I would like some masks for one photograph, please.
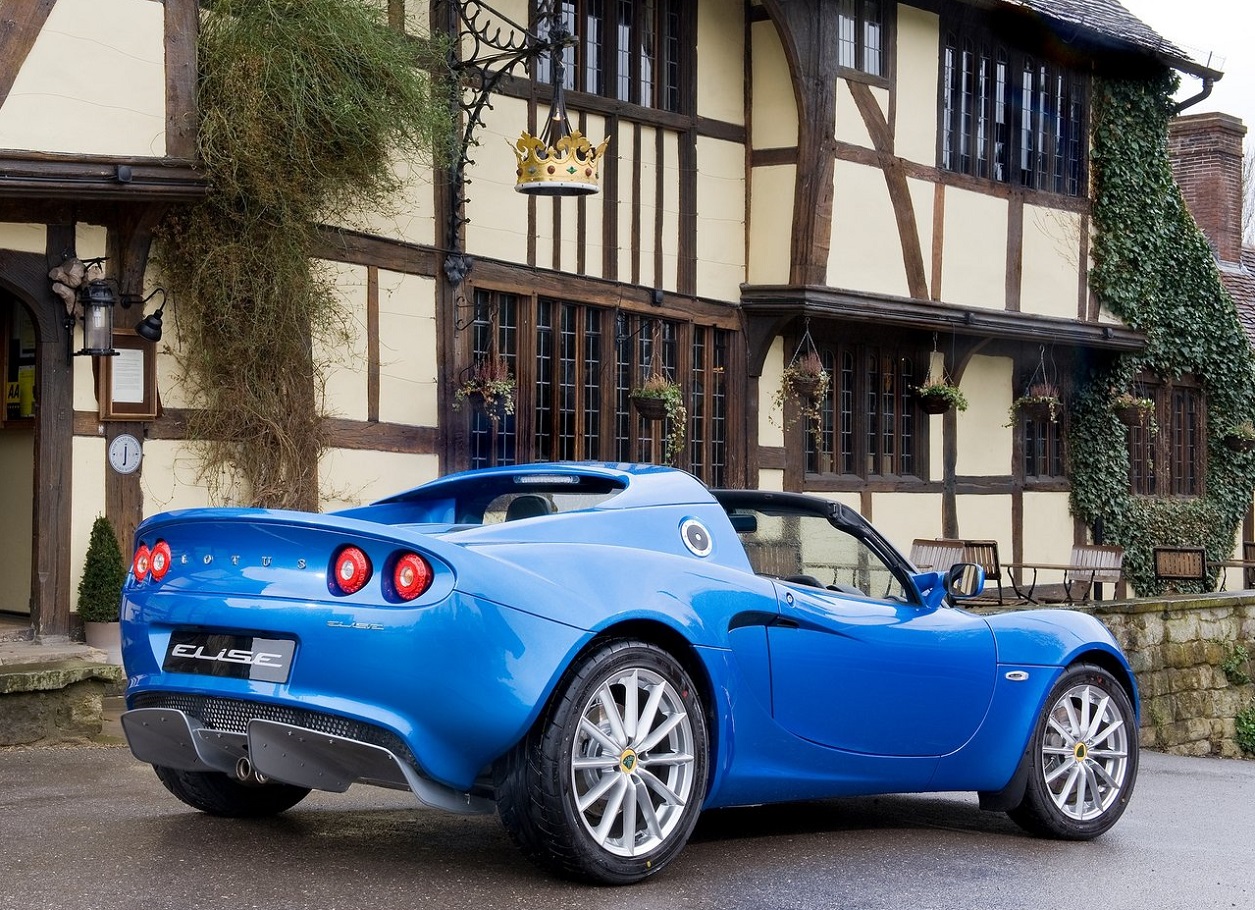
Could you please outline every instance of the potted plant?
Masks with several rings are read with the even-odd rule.
[[[474,409],[486,413],[495,426],[503,414],[514,414],[516,383],[505,357],[498,356],[479,360],[473,365],[454,395],[453,410],[460,410],[463,404],[469,402]]]
[[[665,419],[670,422],[670,429],[666,436],[664,456],[666,462],[673,463],[683,447],[687,429],[687,413],[681,387],[661,373],[654,372],[648,377],[642,385],[632,390],[629,396],[633,406],[640,416],[651,421]]]
[[[98,516],[92,526],[83,572],[78,588],[78,613],[84,624],[85,636],[88,644],[106,652],[111,663],[122,664],[119,619],[122,588],[126,578],[127,570],[112,524],[103,516]]]
[[[1223,439],[1225,446],[1236,452],[1247,452],[1255,450],[1255,425],[1250,421],[1245,421],[1231,427],[1225,431]]]
[[[965,411],[969,404],[960,389],[943,378],[930,377],[921,385],[914,388],[922,410],[928,414],[942,414],[953,408],[958,411]]]
[[[786,408],[787,402],[792,401],[796,403],[799,415],[807,421],[818,443],[822,429],[822,406],[830,381],[830,375],[823,367],[822,360],[816,350],[800,353],[785,367],[773,399],[773,406],[784,415],[784,428],[791,426],[795,418],[790,417]]]
[[[1137,427],[1145,423],[1155,413],[1155,398],[1140,398],[1131,392],[1118,392],[1111,400],[1111,412],[1119,418],[1121,423],[1128,427]]]
[[[1025,394],[1011,403],[1009,427],[1015,425],[1021,416],[1036,420],[1045,419],[1055,423],[1062,408],[1061,397],[1057,386],[1053,382],[1041,381],[1030,384]]]

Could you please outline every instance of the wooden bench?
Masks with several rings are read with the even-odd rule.
[[[964,542],[960,540],[939,538],[935,539],[914,539],[909,560],[919,569],[927,571],[946,572],[954,565],[964,561]]]

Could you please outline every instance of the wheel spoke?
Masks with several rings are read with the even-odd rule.
[[[628,738],[624,729],[623,721],[611,690],[609,680],[601,686],[598,692],[598,697],[611,729],[610,733],[615,743],[613,751],[621,751],[628,743]]]
[[[683,721],[687,719],[686,713],[678,709],[637,745],[637,752],[647,752],[653,748],[665,737]]]
[[[665,804],[680,807],[684,806],[687,801],[663,783],[656,775],[648,771],[640,771],[638,774],[642,782],[659,795]]]
[[[659,839],[663,836],[661,827],[653,804],[649,797],[646,779],[642,777],[636,785],[638,791],[637,800],[642,819],[651,838]]]
[[[630,676],[624,677],[621,681],[625,687],[623,712],[624,734],[624,742],[625,746],[633,742],[637,735],[637,728],[639,717],[639,670],[633,670]]]
[[[1104,743],[1113,737],[1115,733],[1124,727],[1124,722],[1122,718],[1117,718],[1099,733],[1093,737],[1091,741],[1096,744]]]
[[[610,777],[613,790],[610,794],[600,822],[592,832],[595,841],[601,846],[605,846],[606,841],[619,815],[624,799],[625,792],[629,786],[626,775],[615,774]]]
[[[644,731],[649,731],[653,726],[660,705],[666,693],[666,688],[661,685],[656,685],[650,688],[650,693],[637,725],[636,732],[638,736]],[[638,742],[634,747],[639,751],[643,751]]]
[[[614,741],[607,733],[586,717],[582,717],[580,723],[580,730],[584,733],[596,740],[608,751],[617,756],[621,752],[622,746]]]
[[[1104,765],[1092,762],[1089,766],[1093,785],[1096,793],[1100,788],[1100,784],[1105,784],[1110,790],[1118,792],[1121,788],[1121,784],[1115,779]]]
[[[578,799],[577,803],[581,812],[585,812],[605,795],[623,777],[615,771],[602,776],[594,786]]]
[[[1068,768],[1069,773],[1068,777],[1061,789],[1055,794],[1054,799],[1056,805],[1062,809],[1066,806],[1073,791],[1080,773],[1079,767],[1074,764]]]
[[[689,764],[693,762],[694,758],[692,754],[684,752],[673,752],[661,755],[651,755],[640,759],[639,766],[643,768],[657,766],[666,767]]]
[[[1075,745],[1076,737],[1072,731],[1064,727],[1052,713],[1048,718],[1048,726],[1055,730],[1069,747]],[[1068,751],[1071,751],[1070,747]]]
[[[608,770],[614,769],[618,766],[619,760],[615,755],[604,755],[579,757],[573,759],[572,767],[577,771]]]
[[[635,851],[638,816],[638,790],[636,784],[629,775],[621,775],[625,783],[623,790],[623,806],[620,813],[622,820],[622,846],[627,849],[628,855],[634,855]]]
[[[1048,785],[1052,783],[1065,773],[1075,768],[1075,761],[1070,759],[1066,762],[1062,763],[1051,772],[1046,773],[1045,780]]]
[[[1095,735],[1099,727],[1103,722],[1107,715],[1107,710],[1110,703],[1110,697],[1105,695],[1098,704],[1092,721],[1081,736],[1088,741],[1094,741]]]

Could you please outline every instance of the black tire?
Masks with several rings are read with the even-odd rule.
[[[691,834],[706,794],[708,737],[703,705],[689,675],[671,655],[656,646],[637,641],[610,641],[570,669],[536,725],[498,770],[498,806],[503,825],[530,860],[565,877],[602,884],[631,884],[659,872],[680,852]],[[614,714],[606,710],[607,701],[615,706]]]
[[[1026,788],[1022,803],[1007,813],[1020,826],[1034,835],[1067,840],[1088,840],[1103,834],[1117,822],[1128,804],[1137,776],[1139,757],[1136,719],[1129,695],[1119,681],[1099,666],[1080,663],[1065,672],[1048,694],[1025,755],[1028,768]]]
[[[276,815],[294,806],[308,795],[309,789],[276,782],[261,784],[245,784],[222,773],[185,771],[154,765],[157,776],[168,790],[184,803],[208,814],[226,817],[255,818]]]

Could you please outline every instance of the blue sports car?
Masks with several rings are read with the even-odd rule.
[[[561,875],[604,883],[632,883],[660,871],[684,846],[702,808],[882,793],[976,790],[984,808],[1003,811],[1032,833],[1067,839],[1091,839],[1113,826],[1128,804],[1138,769],[1138,700],[1132,672],[1107,628],[1081,612],[1036,610],[981,617],[954,605],[983,588],[983,573],[966,563],[943,573],[917,570],[856,513],[840,503],[801,494],[709,489],[685,472],[650,465],[536,464],[454,474],[364,507],[326,515],[247,509],[202,509],[159,514],[142,523],[123,597],[123,648],[129,680],[122,723],[132,750],[180,801],[225,817],[284,812],[313,789],[342,792],[355,782],[411,790],[422,804],[457,812],[496,812],[527,856]]]

